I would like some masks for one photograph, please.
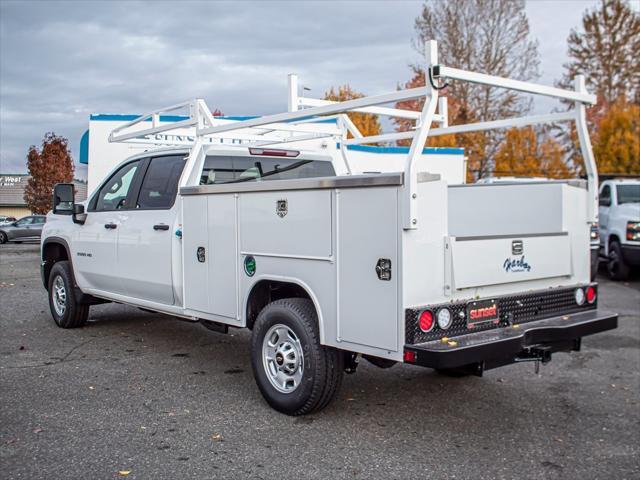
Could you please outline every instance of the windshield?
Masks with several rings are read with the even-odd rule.
[[[244,182],[248,181],[293,179],[335,176],[335,172],[330,161],[307,160],[294,158],[266,157],[211,156],[206,157],[200,180],[200,185]]]
[[[617,204],[632,203],[640,203],[640,184],[629,184],[627,185],[617,185]]]

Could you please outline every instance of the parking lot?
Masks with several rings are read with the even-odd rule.
[[[581,478],[640,478],[640,280],[614,284],[601,276],[600,307],[620,312],[619,329],[584,339],[582,352],[557,355],[535,375],[533,363],[511,366],[487,372],[484,377],[448,378],[424,368],[400,365],[383,371],[363,361],[355,375],[347,375],[337,400],[321,413],[293,419],[268,408],[254,383],[249,363],[248,332],[214,333],[194,324],[116,304],[93,306],[88,327],[65,331],[54,326],[39,276],[39,245],[0,245],[0,399],[0,453],[2,478],[356,478]]]

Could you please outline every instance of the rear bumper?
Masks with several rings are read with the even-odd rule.
[[[585,336],[617,328],[618,314],[596,310],[555,317],[497,329],[464,335],[447,340],[435,340],[423,343],[405,345],[404,353],[405,362],[437,369],[453,369],[474,364],[480,364],[489,368],[516,362],[524,358],[531,358],[532,349],[544,349],[548,352],[574,350],[579,349],[580,339]]]

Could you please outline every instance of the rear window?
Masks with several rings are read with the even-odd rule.
[[[248,181],[293,179],[335,176],[335,172],[330,161],[307,160],[296,158],[272,157],[209,156],[208,156],[207,155],[200,180],[201,185],[213,184],[236,183]]]

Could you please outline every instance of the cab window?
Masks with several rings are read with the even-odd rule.
[[[95,211],[113,211],[128,208],[127,203],[127,198],[135,175],[140,163],[139,160],[124,165],[111,176],[107,182],[103,185],[98,193],[95,205]]]
[[[177,193],[179,180],[185,165],[185,158],[182,154],[177,156],[166,156],[153,158],[150,162],[145,174],[138,197],[136,207],[138,209],[168,209],[173,206]]]

